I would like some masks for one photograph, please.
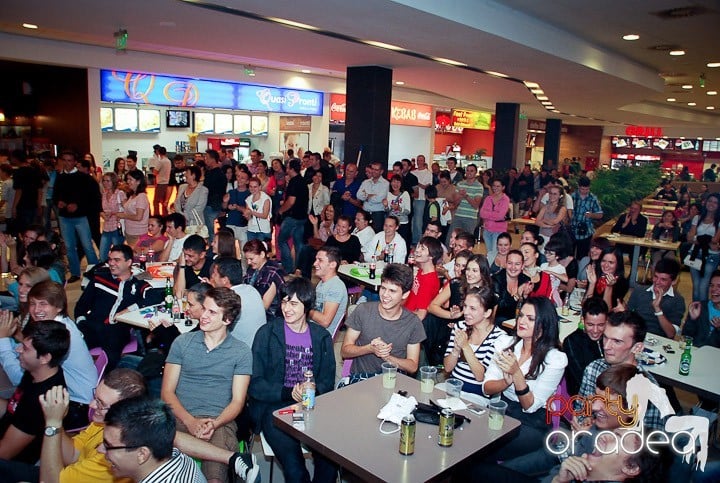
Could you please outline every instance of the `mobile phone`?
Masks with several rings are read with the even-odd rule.
[[[473,405],[469,405],[467,409],[473,413],[477,415],[482,415],[486,412],[486,408],[485,408],[478,406]]]

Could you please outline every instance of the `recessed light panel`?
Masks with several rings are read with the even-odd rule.
[[[623,40],[630,41],[634,41],[639,39],[641,37],[637,34],[628,34],[626,35],[622,36]]]

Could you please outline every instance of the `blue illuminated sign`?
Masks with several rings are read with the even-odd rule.
[[[257,85],[166,76],[132,72],[101,70],[101,100],[107,102],[119,102],[184,107],[221,108],[237,110],[249,110],[322,116],[323,107],[323,92]]]

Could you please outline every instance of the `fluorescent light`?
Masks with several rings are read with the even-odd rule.
[[[546,101],[550,99],[546,96],[542,95],[538,95],[537,97],[536,95],[537,100],[542,101]]]
[[[404,51],[405,49],[401,47],[391,44],[389,44],[382,42],[371,40],[367,40],[363,41],[365,44],[389,50],[398,51]]]
[[[720,62],[711,62],[706,64],[708,68],[715,68],[720,67]]]
[[[706,109],[709,110],[713,110],[716,108],[713,106],[707,106]]]
[[[288,26],[302,29],[307,30],[312,30],[316,31],[319,30],[317,27],[310,25],[290,20],[276,17],[268,17],[268,20]]]
[[[711,95],[712,96],[717,95],[717,91],[707,91],[706,93],[707,95]]]
[[[685,55],[685,51],[683,50],[673,50],[668,53],[672,56],[680,56]]]
[[[630,41],[634,41],[639,39],[641,37],[637,34],[628,34],[626,35],[622,36],[623,40]]]
[[[541,104],[544,105],[551,106],[552,104],[552,102],[548,100],[544,100],[546,101],[542,101]]]
[[[688,89],[688,90],[693,88],[693,85],[691,84],[686,84],[682,85],[683,90],[684,89]]]
[[[694,102],[688,102],[687,105],[690,106],[695,106],[698,105]]]
[[[676,100],[676,98],[667,98],[666,100],[669,102],[675,102]]]
[[[524,81],[525,86],[530,89],[536,89],[540,87],[538,83],[528,81]]]
[[[504,78],[510,77],[507,75],[499,72],[493,71],[485,71],[487,74],[492,76]]]
[[[432,59],[438,62],[445,63],[450,65],[462,67],[466,67],[468,65],[467,64],[451,59],[439,57],[432,57]]]
[[[30,29],[38,29],[38,26],[35,24],[28,23],[24,23],[21,25],[25,28]]]
[[[395,84],[399,86],[405,85],[405,82],[403,81],[396,81]]]
[[[536,89],[530,89],[531,93],[535,94],[536,95],[543,95],[544,93],[544,91],[543,90],[539,88],[534,88]]]
[[[307,69],[302,69],[301,72],[305,74],[307,74],[311,73],[311,70]]]

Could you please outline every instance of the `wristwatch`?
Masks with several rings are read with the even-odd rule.
[[[60,433],[60,432],[62,428],[61,427],[47,426],[44,431],[44,435],[50,437],[54,436]]]

